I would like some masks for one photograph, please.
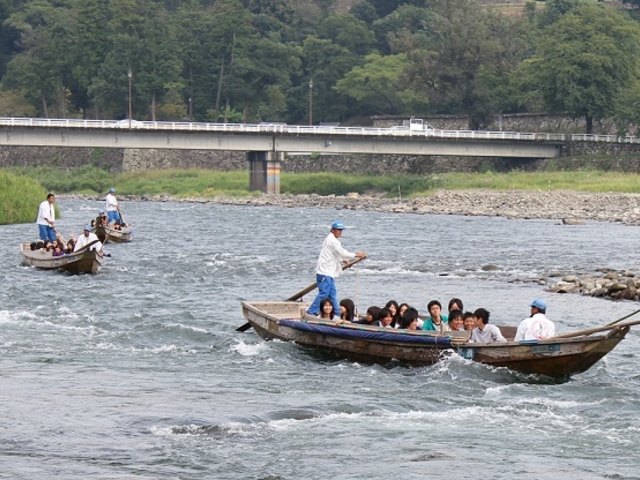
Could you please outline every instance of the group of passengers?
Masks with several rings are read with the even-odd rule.
[[[406,303],[399,304],[394,300],[388,301],[384,307],[370,306],[363,317],[358,318],[353,300],[347,298],[340,301],[340,321],[385,328],[432,331],[440,333],[455,331],[470,331],[470,342],[480,343],[507,342],[498,327],[489,323],[490,312],[484,308],[479,308],[474,311],[464,311],[463,302],[457,298],[452,298],[448,304],[448,314],[442,314],[442,304],[437,300],[432,300],[427,305],[429,316],[425,318],[420,316],[418,310]],[[527,340],[538,340],[555,336],[555,328],[552,322],[545,317],[547,303],[540,299],[536,299],[530,304],[531,315],[520,323],[514,341]],[[339,314],[334,311],[333,302],[328,298],[324,298],[320,303],[320,318],[331,320]]]
[[[74,251],[75,243],[75,239],[73,238],[69,239],[66,244],[59,238],[52,241],[49,240],[33,242],[30,243],[30,251],[40,251],[44,253],[50,252],[53,256],[61,256],[65,254],[69,254]]]

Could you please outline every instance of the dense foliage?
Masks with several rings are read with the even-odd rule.
[[[0,170],[0,225],[19,223],[35,222],[37,216],[39,204],[46,199],[47,192],[35,179],[24,176],[20,176]]]
[[[517,16],[502,14],[499,8],[469,0],[359,0],[347,11],[339,11],[337,0],[235,0],[0,0],[0,115],[126,119],[130,108],[136,119],[240,122],[281,121],[292,123],[344,122],[377,114],[420,115],[443,113],[467,114],[470,128],[483,128],[499,113],[530,111],[564,112],[587,121],[587,129],[603,117],[616,117],[622,126],[638,121],[639,71],[640,26],[631,13],[591,0],[549,0],[541,6],[530,0]]]

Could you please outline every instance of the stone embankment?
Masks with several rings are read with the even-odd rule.
[[[581,277],[570,275],[565,276],[555,285],[546,290],[555,293],[575,293],[597,297],[604,297],[619,300],[625,299],[639,301],[640,299],[640,278],[636,278],[636,273],[627,270],[623,271],[617,271],[606,269],[598,269],[602,276],[587,274]]]

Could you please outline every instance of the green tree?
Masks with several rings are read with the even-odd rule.
[[[338,82],[334,88],[338,92],[370,105],[372,109],[380,109],[382,113],[388,114],[409,113],[415,109],[421,109],[420,100],[426,101],[426,97],[417,98],[413,91],[409,88],[406,82],[404,72],[410,66],[410,62],[404,54],[382,56],[376,53],[365,56],[365,64],[355,67]]]
[[[435,6],[433,20],[424,24],[423,30],[412,34],[406,31],[390,41],[396,51],[404,52],[412,62],[409,74],[415,89],[429,97],[431,105],[442,113],[463,113],[469,117],[469,128],[476,129],[485,127],[499,108],[498,87],[508,83],[508,74],[517,64],[521,58],[523,46],[519,21],[483,8],[474,0],[446,0]]]
[[[521,87],[531,96],[539,96],[549,112],[565,112],[576,118],[585,118],[587,134],[593,132],[593,122],[611,115],[621,95],[638,77],[640,46],[640,27],[623,15],[599,5],[583,5],[570,10],[560,19],[543,30],[539,41],[536,55],[522,64],[518,76]]]

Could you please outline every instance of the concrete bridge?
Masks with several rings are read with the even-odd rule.
[[[553,158],[559,155],[562,145],[569,140],[635,142],[635,137],[618,138],[614,136],[572,135],[489,131],[441,130],[428,127],[395,127],[385,128],[287,125],[270,123],[254,124],[232,124],[177,122],[156,122],[60,119],[0,118],[0,146],[34,146],[143,149],[172,149],[245,151],[250,165],[250,189],[273,193],[280,192],[280,162],[284,153],[305,152],[316,154],[386,154],[526,158]]]

